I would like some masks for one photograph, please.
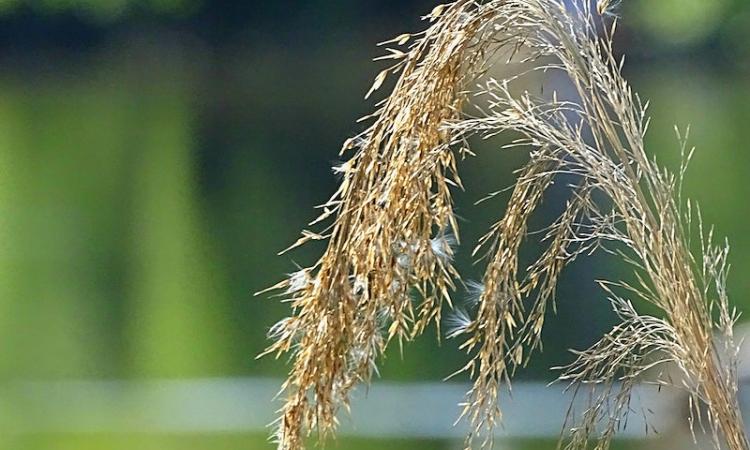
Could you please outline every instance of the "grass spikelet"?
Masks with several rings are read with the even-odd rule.
[[[481,91],[487,100],[486,115],[458,122],[453,129],[462,133],[491,135],[511,131],[524,136],[517,143],[537,150],[519,178],[504,219],[493,230],[490,262],[474,334],[465,345],[476,352],[468,368],[478,372],[465,411],[474,425],[475,433],[484,430],[487,436],[499,413],[497,402],[499,381],[508,379],[519,360],[515,353],[528,354],[537,346],[544,319],[545,303],[553,298],[556,281],[563,266],[577,257],[605,247],[633,265],[638,283],[615,282],[603,284],[622,322],[590,349],[577,353],[576,361],[563,369],[561,379],[577,389],[594,389],[590,406],[581,419],[570,417],[572,432],[565,449],[608,448],[613,437],[626,423],[631,386],[650,369],[668,362],[676,364],[684,378],[677,383],[689,391],[693,405],[705,405],[717,448],[749,449],[738,406],[732,325],[736,319],[725,292],[727,248],[713,246],[711,237],[702,237],[702,252],[694,256],[690,246],[691,225],[678,191],[684,168],[677,177],[648,158],[643,141],[648,122],[646,109],[621,74],[622,62],[615,58],[612,47],[615,25],[608,26],[586,0],[567,6],[562,0],[509,0],[497,6],[510,39],[507,45],[517,48],[534,70],[557,71],[566,74],[579,96],[576,102],[561,102],[554,93],[551,99],[537,98],[528,93],[514,94],[509,86],[525,75],[486,83]],[[517,266],[518,244],[526,233],[524,223],[550,179],[561,174],[580,180],[565,211],[547,234],[548,250],[520,277]],[[649,302],[662,312],[661,318],[639,314],[625,296]],[[599,13],[606,11],[611,2],[599,2]]]
[[[372,123],[365,131],[344,143],[341,155],[349,158],[334,170],[342,179],[337,193],[321,207],[323,212],[314,224],[328,223],[320,233],[306,231],[293,248],[311,240],[327,240],[328,246],[318,262],[273,287],[286,294],[295,314],[272,329],[275,340],[265,352],[275,354],[292,353],[292,368],[283,390],[285,397],[276,435],[279,450],[301,450],[305,435],[316,429],[323,440],[335,430],[337,410],[348,407],[349,392],[359,383],[369,382],[379,357],[391,341],[405,342],[420,334],[428,324],[440,321],[442,304],[449,301],[457,275],[451,263],[458,240],[458,228],[452,205],[451,188],[462,186],[456,170],[456,155],[443,125],[460,117],[468,85],[478,71],[486,39],[479,38],[488,24],[472,1],[458,1],[437,7],[426,19],[432,24],[422,33],[403,35],[384,43],[386,55],[379,59],[391,64],[377,76],[367,97],[385,85],[389,77],[395,77],[393,91],[366,120]],[[416,292],[419,301],[411,300]]]
[[[467,143],[472,135],[486,138],[505,133],[521,136],[508,147],[529,149],[529,162],[518,172],[505,213],[480,241],[475,251],[488,263],[481,283],[468,283],[470,314],[459,309],[446,321],[448,337],[462,337],[470,359],[462,369],[474,379],[461,415],[472,424],[465,446],[489,448],[501,415],[500,397],[515,373],[540,348],[544,323],[554,305],[557,282],[570,262],[602,250],[632,263],[637,282],[599,282],[621,322],[589,349],[575,352],[575,361],[561,369],[560,380],[591,400],[582,417],[568,417],[569,431],[559,445],[569,450],[606,449],[627,420],[631,389],[655,368],[670,363],[679,368],[681,380],[655,380],[666,385],[672,381],[689,392],[695,414],[702,404],[718,449],[722,444],[731,450],[749,450],[737,399],[736,348],[731,331],[737,316],[727,297],[728,248],[715,245],[690,203],[683,201],[680,193],[686,162],[675,176],[648,157],[643,140],[648,126],[647,109],[620,73],[624,62],[613,55],[615,0],[461,0],[437,6],[425,19],[431,24],[421,33],[405,34],[383,43],[388,66],[376,77],[368,97],[394,78],[392,91],[366,119],[372,125],[345,143],[340,156],[348,159],[334,169],[342,184],[311,225],[324,228],[318,232],[306,230],[292,248],[310,241],[327,240],[327,247],[318,262],[293,274],[272,288],[290,302],[294,314],[271,327],[268,354],[292,354],[292,367],[283,389],[285,397],[275,436],[280,450],[301,450],[304,438],[315,429],[323,440],[334,432],[337,412],[346,407],[354,386],[369,382],[388,343],[414,340],[431,322],[437,325],[459,277],[452,265],[459,233],[450,190],[462,186],[457,171],[457,155],[473,155]],[[528,223],[550,186],[563,175],[571,190],[564,212],[542,234],[545,249],[529,267],[519,267],[519,251],[529,236]],[[541,98],[514,87],[532,72],[565,74],[578,96],[573,100],[560,100],[556,92]],[[485,78],[473,97],[466,88],[485,74],[498,55],[516,58],[525,71],[499,80]],[[638,313],[637,302],[649,302],[661,312],[657,317]],[[692,252],[691,237],[698,228],[701,252]],[[465,115],[470,98],[478,113]]]

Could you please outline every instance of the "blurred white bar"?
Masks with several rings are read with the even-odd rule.
[[[214,433],[223,432],[244,433],[251,432],[266,433],[280,404],[274,397],[282,380],[259,378],[239,379],[206,379],[141,382],[109,381],[27,382],[5,385],[0,402],[3,423],[13,423],[11,429],[18,433],[54,432],[59,433]],[[363,390],[356,392],[350,417],[342,415],[341,434],[365,437],[429,438],[460,439],[467,431],[464,423],[454,426],[467,385],[451,383],[392,383],[376,381],[367,393]],[[562,386],[519,382],[514,384],[512,397],[505,396],[503,426],[497,433],[502,437],[558,437],[572,397],[562,392]],[[620,435],[624,437],[640,438],[647,437],[643,414],[649,415],[649,423],[659,430],[670,429],[681,416],[678,409],[678,395],[642,385],[634,394],[628,426]]]

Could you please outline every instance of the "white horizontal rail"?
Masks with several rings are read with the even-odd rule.
[[[280,385],[280,380],[261,378],[207,379],[139,382],[113,381],[25,382],[5,386],[0,403],[0,421],[11,421],[13,430],[18,433],[57,432],[68,433],[128,432],[165,433],[266,432],[280,404],[274,397]],[[368,437],[431,438],[460,438],[467,430],[466,424],[453,425],[460,412],[459,404],[469,386],[452,383],[403,383],[375,382],[368,392],[361,390],[355,393],[351,416],[342,417],[341,434]],[[513,385],[513,395],[505,397],[503,424],[497,435],[508,437],[558,437],[572,397],[559,386],[519,382]],[[670,429],[681,416],[679,397],[674,391],[657,393],[656,387],[642,386],[636,389],[631,407],[633,413],[622,436],[636,438],[647,437],[643,414],[649,416],[649,423],[659,430]]]

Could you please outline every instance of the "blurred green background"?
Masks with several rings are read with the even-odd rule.
[[[187,379],[285,375],[285,361],[253,359],[266,346],[265,331],[289,311],[275,300],[251,296],[300,264],[312,262],[320,249],[311,246],[288,257],[275,257],[314,216],[313,206],[332,194],[336,181],[329,171],[342,141],[360,130],[354,121],[373,106],[361,98],[379,69],[375,43],[407,30],[420,29],[419,17],[435,5],[427,0],[340,1],[122,0],[1,0],[0,5],[0,356],[0,376],[5,384],[0,447],[12,449],[208,449],[271,448],[263,434],[35,433],[15,433],[16,424],[31,420],[22,401],[14,401],[13,383],[28,381]],[[672,125],[692,125],[691,143],[699,147],[685,185],[687,194],[701,203],[705,219],[732,243],[730,294],[741,311],[750,307],[750,184],[747,179],[750,155],[750,5],[747,0],[626,0],[617,48],[629,55],[626,71],[636,89],[652,102],[653,123],[647,143],[662,162],[676,168],[678,148]],[[568,348],[584,348],[612,324],[609,310],[592,279],[617,267],[604,257],[573,266],[559,290],[559,320],[551,321],[545,335],[546,349],[522,376],[547,382],[555,377],[547,368],[569,360]],[[461,168],[468,192],[456,194],[466,242],[472,243],[502,212],[502,201],[472,207],[485,193],[512,184],[511,171],[524,162],[523,152],[505,153],[489,148]],[[434,331],[385,360],[381,373],[385,380],[438,380],[453,372],[465,360],[452,341],[438,346]],[[458,449],[456,442],[363,440],[342,439],[330,448]],[[481,276],[464,250],[457,259],[466,278]],[[513,448],[549,448],[549,443],[528,442]],[[546,203],[553,212],[555,197]]]

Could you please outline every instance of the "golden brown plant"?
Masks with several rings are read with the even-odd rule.
[[[276,436],[281,450],[301,449],[305,432],[317,428],[323,438],[335,428],[337,410],[348,405],[349,393],[356,384],[369,381],[378,357],[393,339],[403,342],[420,334],[430,322],[440,322],[442,301],[449,301],[456,274],[451,264],[458,233],[449,187],[461,185],[456,172],[456,159],[443,124],[458,119],[465,99],[466,74],[476,73],[483,54],[478,37],[486,23],[478,16],[468,15],[472,2],[462,1],[436,8],[427,18],[433,23],[425,32],[414,35],[402,35],[384,44],[396,47],[412,42],[405,50],[390,48],[384,58],[395,62],[377,76],[370,94],[384,83],[389,73],[398,75],[392,95],[378,104],[376,112],[366,118],[374,121],[368,129],[345,144],[341,154],[355,151],[349,160],[335,169],[344,177],[338,192],[322,207],[323,213],[312,225],[333,218],[332,223],[321,233],[306,231],[295,246],[311,240],[328,240],[328,247],[315,266],[301,270],[273,288],[283,290],[295,313],[272,328],[274,342],[266,352],[280,354],[291,351],[294,357],[293,367],[283,390],[286,396]]]
[[[473,425],[467,448],[479,437],[482,447],[491,445],[495,425],[500,419],[500,393],[507,388],[516,368],[525,364],[541,343],[542,328],[562,269],[578,257],[603,249],[633,264],[637,282],[600,282],[622,322],[564,369],[560,378],[576,389],[591,389],[591,403],[561,443],[566,449],[608,448],[614,433],[625,424],[631,388],[650,371],[669,362],[680,368],[681,380],[656,378],[657,383],[673,383],[688,389],[695,409],[705,406],[717,446],[723,441],[731,450],[749,449],[737,402],[736,349],[731,337],[735,315],[726,296],[727,248],[715,247],[700,227],[700,253],[691,253],[693,208],[679,196],[685,166],[675,176],[648,158],[643,140],[648,124],[646,109],[622,76],[612,48],[615,26],[606,23],[617,1],[574,1],[572,7],[562,0],[461,0],[437,7],[427,18],[432,24],[422,34],[397,36],[385,58],[395,62],[377,77],[372,90],[381,87],[389,74],[397,75],[392,92],[369,118],[373,125],[345,144],[342,154],[354,149],[350,159],[335,169],[343,175],[342,185],[313,224],[331,219],[323,233],[306,231],[295,246],[310,240],[328,240],[327,250],[314,266],[301,270],[273,288],[283,291],[294,312],[272,328],[269,353],[293,352],[293,367],[283,390],[286,396],[276,436],[281,450],[301,450],[305,434],[316,428],[324,439],[335,428],[337,410],[347,407],[350,391],[360,382],[369,382],[377,361],[391,340],[408,341],[420,334],[431,322],[440,323],[442,301],[448,301],[458,276],[451,263],[458,232],[452,205],[450,186],[461,186],[456,167],[457,155],[469,154],[467,138],[478,135],[486,138],[508,132],[522,136],[510,146],[530,149],[530,160],[518,176],[505,213],[480,242],[475,252],[485,252],[488,264],[482,283],[473,287],[478,301],[472,318],[460,314],[449,332],[450,337],[466,336],[462,347],[472,356],[464,369],[475,379],[462,413]],[[519,267],[519,250],[528,235],[527,223],[551,183],[562,175],[574,180],[566,210],[546,231],[547,250],[525,270]],[[575,98],[561,100],[554,91],[545,98],[512,91],[517,80],[537,72],[562,72],[576,90]],[[484,80],[472,102],[478,113],[467,117],[467,86],[485,73],[498,54],[518,59],[523,70],[502,80]],[[638,313],[626,296],[649,302],[661,311],[659,318]]]

